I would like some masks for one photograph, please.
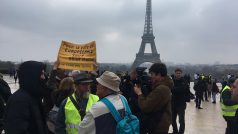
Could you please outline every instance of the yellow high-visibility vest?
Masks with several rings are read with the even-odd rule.
[[[67,99],[67,101],[64,108],[65,112],[65,118],[66,130],[67,134],[78,134],[78,129],[79,125],[82,120],[79,112],[75,106],[74,105],[69,96]],[[92,106],[95,103],[99,100],[99,97],[95,95],[91,94],[89,94],[88,100],[86,108],[86,112],[88,112],[88,111]],[[75,94],[72,95],[75,100],[76,100],[75,98]]]
[[[221,104],[222,112],[223,116],[232,117],[234,117],[236,114],[236,112],[238,108],[238,104],[230,106],[224,105],[222,97],[221,98]],[[229,86],[225,86],[221,93],[221,97],[223,93],[223,92],[227,90],[230,90],[230,87]]]

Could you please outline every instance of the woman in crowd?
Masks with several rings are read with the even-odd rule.
[[[60,105],[63,100],[68,97],[74,93],[75,89],[74,81],[72,77],[67,77],[63,79],[62,79],[60,83],[59,88],[54,91],[53,90],[52,96],[52,100],[54,104],[54,107],[52,109],[49,113],[47,124],[49,128],[50,131],[54,133],[56,121],[59,108]]]

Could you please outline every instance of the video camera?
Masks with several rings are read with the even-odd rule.
[[[142,91],[143,95],[147,96],[151,91],[151,80],[147,72],[144,71],[148,68],[144,67],[138,67],[136,68],[136,72],[137,76],[135,81],[134,79],[134,84],[136,84],[140,86]]]

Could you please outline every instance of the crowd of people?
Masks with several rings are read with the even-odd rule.
[[[98,72],[92,72],[76,70],[68,71],[58,68],[58,62],[55,63],[49,76],[46,75],[46,67],[43,63],[35,61],[26,61],[21,64],[18,69],[19,88],[15,93],[11,94],[11,90],[7,83],[3,80],[3,75],[0,75],[0,101],[0,131],[4,130],[6,134],[96,134],[114,134],[125,133],[158,134],[168,134],[170,125],[172,125],[173,130],[172,134],[181,134],[185,133],[185,111],[188,103],[191,99],[195,99],[197,109],[202,109],[201,105],[202,101],[209,101],[210,96],[212,103],[217,104],[216,96],[217,92],[221,94],[221,108],[224,118],[227,123],[226,134],[238,134],[238,79],[233,76],[228,79],[227,83],[223,83],[223,88],[219,90],[216,79],[212,79],[211,75],[206,76],[197,74],[194,78],[194,84],[195,96],[190,92],[190,77],[183,75],[183,70],[179,68],[175,69],[173,75],[169,76],[167,70],[165,63],[154,63],[149,70],[149,74],[139,74],[136,69],[129,74],[122,76],[109,71],[104,71],[100,76]],[[179,119],[179,128],[177,122],[177,116]]]

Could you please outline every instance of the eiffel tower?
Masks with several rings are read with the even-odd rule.
[[[136,55],[136,58],[133,64],[132,65],[131,69],[135,69],[137,67],[141,64],[145,62],[153,62],[151,63],[161,62],[160,59],[160,54],[158,54],[154,41],[155,37],[153,34],[152,19],[152,11],[151,0],[147,0],[146,9],[145,22],[144,29],[144,33],[143,33],[141,45],[139,51]],[[145,47],[146,45],[150,45],[152,53],[145,53]]]

